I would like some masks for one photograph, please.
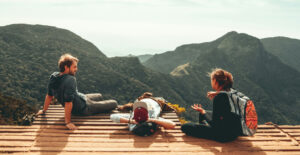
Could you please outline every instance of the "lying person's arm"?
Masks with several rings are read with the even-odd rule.
[[[173,121],[168,120],[164,119],[154,119],[150,118],[149,120],[148,118],[148,122],[152,122],[165,128],[166,129],[174,129],[176,125]]]
[[[120,119],[120,123],[126,123],[133,124],[137,124],[137,122],[135,120],[122,117]]]
[[[122,123],[137,124],[137,122],[133,119],[129,119],[130,115],[128,114],[112,114],[110,117],[110,119],[114,122],[118,123]],[[175,128],[176,124],[173,122],[172,121],[161,118],[159,119],[150,119],[152,118],[148,119],[148,122],[152,122],[165,128],[166,129],[171,129]]]
[[[111,114],[110,118],[113,122],[120,123],[124,123],[137,124],[135,120],[131,119],[129,119],[130,115],[128,114]]]

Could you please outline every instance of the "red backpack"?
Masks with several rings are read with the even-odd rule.
[[[242,135],[249,136],[251,136],[255,134],[257,129],[258,118],[257,115],[253,101],[243,94],[233,89],[232,88],[230,92],[222,91],[222,92],[227,94],[228,96],[231,109],[231,112],[239,116],[240,118],[242,133]]]

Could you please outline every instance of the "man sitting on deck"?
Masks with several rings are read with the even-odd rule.
[[[67,128],[73,130],[78,128],[71,122],[71,113],[77,115],[92,115],[97,113],[109,111],[115,109],[117,106],[117,101],[113,100],[102,100],[102,96],[100,93],[90,94],[83,94],[78,92],[77,88],[77,84],[76,80],[75,75],[77,71],[77,64],[79,60],[75,57],[69,54],[64,54],[59,58],[58,64],[60,72],[54,72],[50,77],[48,85],[48,91],[45,100],[43,110],[40,110],[37,114],[37,116],[45,113],[49,106],[54,96],[64,107],[65,111],[65,122]]]

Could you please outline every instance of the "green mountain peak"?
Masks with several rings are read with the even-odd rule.
[[[236,51],[243,52],[247,52],[262,51],[263,49],[262,43],[261,43],[259,39],[244,33],[238,33],[234,31],[235,32],[230,32],[218,39],[214,42],[218,43],[217,48],[221,50],[223,50],[229,54],[232,54],[238,52]]]

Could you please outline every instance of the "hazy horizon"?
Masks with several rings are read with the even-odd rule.
[[[251,1],[231,0],[168,0],[161,1],[157,0],[54,0],[0,0],[0,26],[22,23],[27,24],[34,24],[47,25],[70,30],[97,46],[104,54],[110,57],[115,56],[137,55],[161,53],[172,50],[179,46],[184,44],[208,42],[214,40],[230,31],[236,31],[240,33],[245,33],[260,38],[283,36],[298,39],[300,38],[300,33],[298,29],[300,26],[300,6],[300,1],[294,0],[255,0]]]

